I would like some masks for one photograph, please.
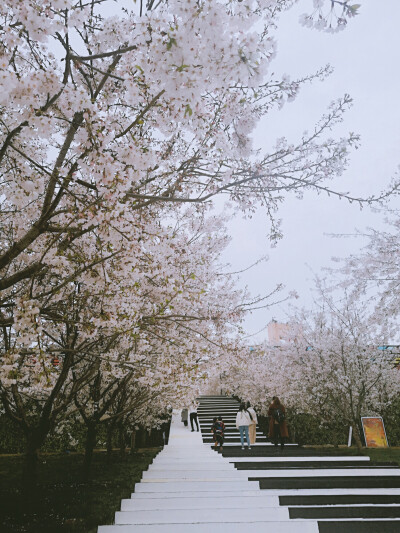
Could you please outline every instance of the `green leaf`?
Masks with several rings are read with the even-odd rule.
[[[182,72],[186,69],[189,68],[189,65],[182,64],[182,66],[181,64],[178,68],[177,66],[177,72]]]
[[[176,47],[177,43],[176,41],[175,38],[171,37],[170,38],[167,44],[167,50],[170,50],[174,44]]]

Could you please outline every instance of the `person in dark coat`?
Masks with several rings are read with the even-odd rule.
[[[222,452],[224,440],[225,425],[222,419],[222,415],[217,418],[213,418],[213,424],[211,430],[213,434],[215,448],[219,447]]]
[[[188,425],[188,410],[187,408],[183,408],[181,412],[181,419],[184,424],[185,427],[189,426]]]
[[[278,397],[274,396],[272,402],[269,407],[268,411],[269,421],[269,438],[273,441],[275,446],[278,446],[278,441],[280,441],[282,447],[284,446],[284,442],[285,438],[288,438],[288,430],[286,422],[284,418],[286,414],[286,411],[284,406],[280,401]],[[283,419],[281,418],[283,413]]]

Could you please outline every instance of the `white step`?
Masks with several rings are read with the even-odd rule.
[[[178,461],[176,463],[172,463],[169,461],[167,462],[159,462],[155,464],[150,465],[149,471],[165,472],[172,471],[185,471],[189,469],[192,471],[205,471],[203,470],[224,471],[231,472],[236,470],[233,464],[227,463],[197,462],[193,461],[183,464]]]
[[[160,457],[157,461],[153,461],[151,466],[166,465],[171,464],[172,466],[176,464],[185,464],[185,466],[191,464],[195,465],[199,465],[204,464],[205,466],[209,465],[210,467],[223,466],[227,468],[235,468],[229,463],[223,461],[222,457],[218,454],[214,452],[215,460],[211,460],[214,458],[207,458],[203,460],[200,460],[196,457],[186,458],[178,457],[180,456]]]
[[[279,522],[275,521],[254,522],[243,525],[243,523],[235,523],[231,522],[223,524],[218,523],[196,524],[174,524],[173,529],[171,528],[171,524],[156,524],[135,526],[127,525],[99,526],[98,533],[211,533],[215,532],[222,533],[318,533],[318,526],[317,521],[303,521],[299,522],[291,520]]]
[[[217,492],[221,490],[238,491],[252,489],[259,489],[259,481],[218,481],[214,482],[200,481],[184,481],[162,482],[153,482],[144,480],[140,483],[136,484],[135,489],[135,493],[150,492],[177,492],[192,491]]]
[[[196,471],[188,470],[169,471],[165,470],[155,470],[151,469],[151,470],[143,472],[142,483],[150,480],[159,481],[180,481],[187,480],[226,481],[230,480],[235,481],[242,479],[247,481],[248,477],[248,471],[226,470],[194,470]]]
[[[194,498],[199,499],[210,498],[215,499],[235,497],[257,499],[267,497],[265,496],[271,497],[270,494],[266,494],[267,491],[261,491],[258,486],[251,489],[239,491],[235,490],[232,491],[228,490],[220,490],[216,492],[209,493],[206,491],[201,491],[185,490],[184,492],[166,493],[152,492],[154,493],[146,492],[132,493],[131,497],[136,500],[138,499],[142,500],[163,499],[173,499],[180,498],[178,499]],[[273,494],[272,497],[276,497]]]
[[[262,497],[255,498],[251,496],[244,496],[241,493],[239,496],[219,497],[207,497],[200,498],[196,497],[178,498],[174,497],[168,498],[137,498],[125,499],[121,501],[121,511],[149,510],[166,509],[229,509],[235,508],[238,509],[246,509],[262,507],[279,507],[279,499],[275,496],[268,496],[262,495]]]
[[[115,524],[180,524],[203,523],[207,524],[212,523],[225,523],[229,522],[242,523],[272,520],[278,521],[289,520],[289,515],[287,507],[276,507],[274,508],[263,508],[241,509],[230,508],[228,509],[208,509],[205,513],[204,509],[170,509],[143,511],[138,510],[132,511],[122,511],[115,513]]]

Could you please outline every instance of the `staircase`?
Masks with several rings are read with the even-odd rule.
[[[314,451],[297,447],[276,448],[263,443],[257,448],[243,450],[236,444],[224,449],[222,455],[241,472],[245,472],[249,481],[257,481],[262,492],[272,497],[278,497],[279,505],[287,508],[290,520],[317,520],[319,533],[400,533],[400,469],[397,464],[387,463],[374,463],[366,456],[315,455]],[[201,406],[205,405],[208,413],[216,412],[226,407],[226,399],[215,397],[209,397],[201,400]],[[203,440],[208,434],[204,431]]]
[[[211,428],[213,422],[213,418],[217,416],[222,416],[225,426],[224,446],[235,445],[240,442],[240,435],[238,430],[235,425],[236,415],[239,409],[239,402],[233,398],[221,396],[208,396],[200,398],[200,404],[197,410],[200,425],[204,443],[213,443]],[[267,444],[267,437],[261,432],[257,425],[256,440],[256,445]]]
[[[154,460],[129,499],[121,501],[121,511],[116,512],[114,525],[99,526],[98,533],[208,533],[213,530],[222,533],[362,533],[400,533],[400,468],[390,464],[374,464],[366,457],[316,455],[309,450],[294,446],[281,449],[267,444],[260,433],[258,446],[242,450],[234,426],[234,417],[238,408],[237,402],[227,397],[201,397],[198,411],[202,433],[192,432],[181,423],[179,411],[173,413],[169,442]],[[216,453],[209,444],[212,418],[219,415],[230,422],[231,439],[222,452]]]

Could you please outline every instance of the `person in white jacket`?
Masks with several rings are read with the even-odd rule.
[[[246,406],[248,411],[252,418],[252,421],[249,427],[249,429],[250,445],[255,444],[256,440],[256,428],[258,420],[257,419],[257,415],[253,407],[252,408],[250,402],[247,402]]]
[[[249,426],[252,422],[252,418],[250,414],[246,409],[245,403],[241,403],[239,410],[236,416],[236,426],[240,433],[241,443],[242,449],[244,449],[244,436],[246,436],[246,440],[249,450],[251,449],[250,445],[249,434]]]

